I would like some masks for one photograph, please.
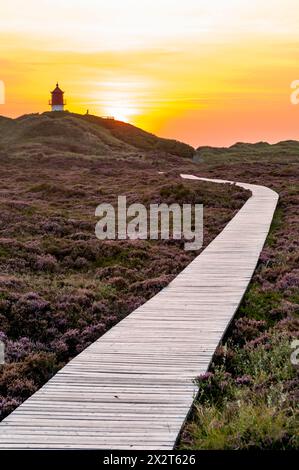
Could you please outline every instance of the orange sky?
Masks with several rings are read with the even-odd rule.
[[[5,85],[5,104],[0,104],[0,114],[10,116],[33,112],[41,112],[48,109],[49,90],[53,89],[57,80],[65,91],[68,110],[83,113],[88,108],[90,113],[101,115],[114,115],[162,136],[176,138],[194,145],[230,145],[237,141],[253,142],[263,140],[274,142],[285,139],[299,139],[299,105],[295,106],[290,103],[290,83],[299,77],[299,9],[298,0],[245,0],[183,0],[124,0],[26,0],[0,0],[0,79]]]

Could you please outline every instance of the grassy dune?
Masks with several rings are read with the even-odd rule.
[[[191,146],[174,140],[160,138],[130,124],[115,120],[105,119],[90,115],[83,115],[66,112],[52,113],[24,115],[17,119],[11,119],[0,117],[0,148],[14,154],[32,154],[49,155],[56,151],[85,156],[96,157],[109,155],[117,158],[123,155],[129,156],[129,154],[137,159],[142,151],[152,151],[163,152],[185,158],[192,158],[194,150]]]

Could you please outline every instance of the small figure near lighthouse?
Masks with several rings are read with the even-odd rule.
[[[64,101],[64,96],[63,98],[64,93],[59,87],[58,83],[57,82],[56,87],[51,93],[51,101],[50,99],[49,104],[51,107],[51,111],[64,111],[64,107],[66,103]]]

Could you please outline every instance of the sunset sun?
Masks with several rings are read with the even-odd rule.
[[[120,104],[118,105],[109,105],[104,108],[104,112],[105,116],[109,117],[113,117],[115,119],[120,121],[127,122],[127,123],[132,121],[132,117],[138,114],[138,110],[136,109],[132,106],[125,104],[124,105]]]
[[[197,0],[151,2],[147,0],[110,1],[92,0],[78,0],[62,2],[58,0],[43,0],[42,4],[36,0],[27,0],[25,10],[23,0],[12,0],[1,5],[0,26],[0,81],[5,85],[6,103],[1,105],[2,113],[14,118],[28,112],[43,112],[47,107],[45,89],[50,91],[57,80],[67,92],[68,109],[78,113],[87,112],[103,115],[112,115],[117,119],[131,122],[161,136],[183,140],[192,145],[230,145],[239,140],[251,142],[263,139],[273,142],[287,138],[297,138],[298,110],[286,99],[290,83],[297,78],[298,63],[297,56],[299,10],[297,6],[298,0],[274,1],[216,0],[212,2]],[[23,10],[22,20],[17,18],[15,12]]]

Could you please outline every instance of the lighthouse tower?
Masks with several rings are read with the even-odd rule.
[[[49,102],[50,107],[51,105],[51,110],[54,111],[64,111],[64,107],[66,103],[64,101],[64,96],[63,98],[64,93],[59,87],[58,83],[57,82],[56,87],[51,93],[51,99]]]

